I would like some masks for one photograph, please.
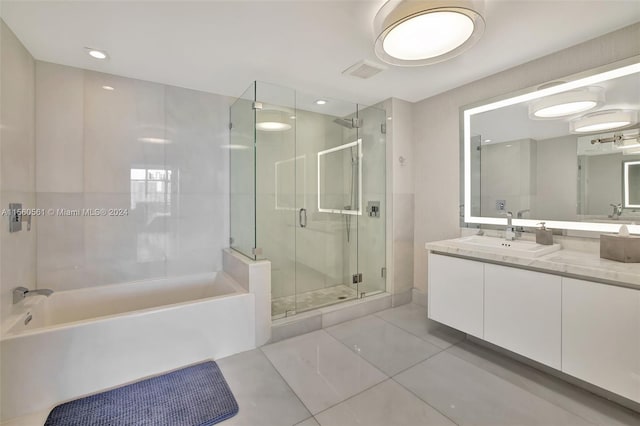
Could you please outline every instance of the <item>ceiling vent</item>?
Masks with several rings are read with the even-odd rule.
[[[362,79],[368,79],[386,69],[388,68],[383,65],[367,60],[363,60],[356,63],[348,68],[341,73],[344,75],[348,75],[356,77]]]

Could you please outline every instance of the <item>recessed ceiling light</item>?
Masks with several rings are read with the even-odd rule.
[[[318,105],[323,105],[327,104],[327,101],[323,99],[319,99],[314,102]]]
[[[585,112],[600,106],[604,104],[604,92],[602,88],[598,87],[590,87],[586,88],[563,92],[536,100],[529,105],[529,116],[534,119],[551,119],[563,117]]]
[[[96,59],[100,59],[102,60],[107,58],[108,56],[106,52],[104,51],[92,48],[85,48],[90,56]]]
[[[292,120],[295,120],[296,118],[296,116],[295,115],[291,115],[289,118]]]
[[[485,139],[484,141],[485,143],[489,143],[493,141],[490,139]]]
[[[589,133],[622,128],[637,123],[637,115],[636,111],[613,110],[607,110],[585,115],[570,122],[570,129],[572,133]]]
[[[375,52],[379,58],[390,64],[408,66],[425,65],[440,62],[458,55],[473,45],[480,37],[484,30],[484,20],[475,7],[483,2],[465,0],[406,0],[402,1],[389,1],[382,7],[376,16],[374,23],[376,37]]]
[[[109,91],[113,91],[115,90],[114,87],[106,85],[102,86],[103,89]]]
[[[289,124],[280,122],[272,121],[267,121],[263,122],[256,122],[256,130],[275,132],[290,130],[293,127]]]

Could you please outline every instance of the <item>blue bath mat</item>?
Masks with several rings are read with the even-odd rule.
[[[238,411],[238,405],[219,368],[215,362],[209,361],[159,376],[59,405],[51,411],[44,426],[164,426],[210,426],[234,416]]]

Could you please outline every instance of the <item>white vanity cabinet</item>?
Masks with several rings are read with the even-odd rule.
[[[562,280],[559,276],[485,263],[484,278],[484,339],[492,343],[554,368],[561,369],[561,292]]]
[[[428,288],[428,314],[429,318],[479,338],[483,338],[483,304],[484,290],[483,279],[484,263],[429,253],[428,268],[429,283]]]
[[[563,278],[562,305],[562,371],[566,373],[640,403],[640,290],[619,287],[570,278]]]

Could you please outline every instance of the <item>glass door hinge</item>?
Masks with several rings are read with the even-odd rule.
[[[357,273],[352,276],[352,283],[355,284],[361,283],[363,279],[362,274],[363,273]]]

